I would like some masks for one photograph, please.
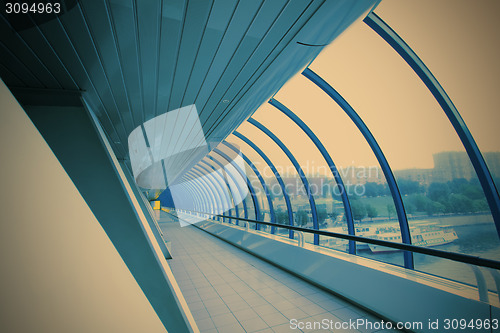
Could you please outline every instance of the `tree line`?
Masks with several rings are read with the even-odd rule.
[[[420,185],[417,181],[405,180],[399,180],[398,184],[407,214],[425,214],[430,216],[438,214],[460,214],[485,212],[489,210],[489,207],[478,179],[473,179],[469,180],[462,178],[457,178],[445,183],[437,182],[430,183],[428,186]],[[351,205],[354,220],[361,220],[366,217],[371,218],[377,217],[379,213],[373,206],[368,203],[363,203],[358,200],[361,197],[391,196],[387,184],[365,183],[365,191],[363,196],[352,196]],[[394,205],[391,203],[386,206],[387,212],[387,216],[390,218],[396,215]]]
[[[489,207],[480,184],[477,178],[469,180],[462,178],[457,178],[445,183],[437,182],[430,183],[428,186],[422,185],[415,181],[400,179],[398,184],[407,214],[431,215],[444,214],[459,214],[489,212]],[[372,219],[381,216],[386,216],[390,219],[396,216],[396,212],[393,202],[389,203],[384,207],[384,211],[380,211],[366,200],[359,200],[363,198],[368,198],[392,196],[387,184],[380,184],[368,181],[364,186],[364,191],[362,195],[354,194],[349,196],[353,218],[357,221],[361,221],[366,218]],[[336,208],[332,207],[332,213],[328,213],[324,207],[317,208],[318,221],[322,224],[327,217],[333,220],[339,215]],[[295,212],[295,223],[300,226],[306,225],[308,221],[308,213],[302,209]],[[276,213],[276,222],[282,224],[288,224],[288,212],[278,209]],[[332,194],[333,199],[340,201],[340,196]]]

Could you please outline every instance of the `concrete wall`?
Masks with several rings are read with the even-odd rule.
[[[1,267],[0,302],[0,332],[166,332],[164,327],[113,245],[52,152],[19,105],[0,80],[0,263]]]

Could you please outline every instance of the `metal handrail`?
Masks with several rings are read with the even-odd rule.
[[[391,248],[438,257],[463,263],[500,270],[500,261],[492,260],[470,255],[455,253],[439,250],[400,243],[395,243],[383,240],[373,239],[364,237],[338,233],[329,231],[317,230],[275,223],[260,221],[238,217],[233,217],[224,215],[193,211],[189,212],[202,213],[211,216],[218,216],[243,221],[278,227],[302,232],[343,239],[358,241],[364,243],[378,245]]]

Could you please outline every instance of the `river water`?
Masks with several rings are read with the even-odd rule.
[[[424,222],[436,223],[439,225],[451,225],[459,238],[450,244],[433,247],[440,250],[471,255],[500,261],[500,243],[496,229],[492,219],[491,215],[482,214],[484,215],[450,216],[426,219],[425,221],[410,221],[410,225]],[[473,270],[469,265],[455,262],[450,260],[419,254],[414,254],[415,269],[421,271],[473,285],[477,285],[475,276]],[[403,259],[402,252],[376,253],[372,253],[368,251],[363,251],[358,254],[373,259],[403,265]],[[496,287],[489,269],[481,268],[490,290],[496,291]]]

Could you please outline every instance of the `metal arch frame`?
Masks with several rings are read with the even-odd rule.
[[[204,210],[205,212],[209,212],[213,211],[213,207],[215,206],[215,198],[211,197],[214,195],[210,195],[206,187],[206,186],[203,185],[201,181],[197,180],[198,179],[188,178],[192,181],[189,183],[193,186],[198,186],[201,192],[203,192],[203,197],[207,197],[207,200],[204,200],[205,204],[205,208]],[[186,175],[187,177],[191,177],[187,174]]]
[[[254,205],[256,220],[261,220],[261,213],[257,195],[255,193],[253,186],[243,170],[236,164],[231,163],[232,159],[226,154],[219,149],[218,148],[214,148],[213,152],[217,154],[227,161],[229,164],[233,166],[233,167],[246,183],[251,195],[252,201]],[[258,230],[260,229],[260,225],[256,224],[254,229]]]
[[[212,194],[216,202],[215,211],[219,211],[224,212],[224,208],[220,195],[218,191],[218,188],[216,189],[214,184],[211,179],[206,178],[206,179],[203,178],[205,175],[194,166],[189,172],[190,172],[199,176],[199,181],[204,183]]]
[[[256,220],[260,221],[261,220],[261,213],[257,195],[255,193],[253,186],[243,170],[236,164],[231,163],[232,159],[226,154],[219,149],[215,148],[211,151],[217,154],[223,158],[231,165],[235,168],[238,173],[246,183],[251,195],[254,206],[254,208],[256,216]],[[259,230],[260,228],[258,224],[255,225],[255,230]]]
[[[401,195],[392,170],[378,143],[364,122],[351,106],[336,90],[317,74],[308,68],[301,73],[307,78],[315,84],[334,100],[344,111],[350,118],[360,131],[371,148],[377,159],[383,171],[394,201],[397,214],[403,243],[411,245],[411,237],[408,222]],[[410,269],[414,269],[413,253],[404,250],[404,267]]]
[[[194,192],[195,191],[198,198],[200,209],[202,211],[206,211],[207,209],[207,204],[206,199],[204,199],[203,191],[200,189],[198,185],[190,182],[191,183],[186,183],[182,186],[184,186],[188,188],[192,188]]]
[[[228,190],[228,194],[229,200],[233,205],[235,208],[236,214],[239,218],[240,216],[239,211],[238,204],[235,204],[236,200],[235,202],[233,191],[232,191],[229,183],[224,175],[221,170],[220,170],[216,168],[205,160],[204,159],[200,161],[200,162],[205,164],[206,166],[211,168],[224,182],[225,183]],[[242,200],[242,204],[244,212],[244,217],[248,219],[247,209],[246,204],[244,200]],[[231,178],[233,177],[230,174]],[[238,220],[236,223],[238,224]]]
[[[221,142],[236,153],[241,154],[243,159],[252,169],[256,175],[260,182],[264,190],[268,203],[270,211],[271,222],[275,223],[276,221],[274,207],[270,194],[269,189],[265,181],[258,170],[253,163],[244,153],[239,150],[233,145],[226,141]],[[275,228],[273,225],[271,228],[271,234],[275,234]]]
[[[235,176],[230,172],[225,170],[223,164],[216,159],[209,155],[208,157],[209,161],[211,161],[219,166],[221,174],[225,175],[229,175],[230,178],[237,190],[239,196],[242,200],[244,210],[244,214],[248,219],[248,209],[245,200],[247,198],[242,195],[243,191],[242,189],[236,180]],[[224,177],[229,189],[231,189],[231,187],[225,176]],[[207,162],[204,162],[208,165],[211,165],[209,166],[213,168],[215,167]],[[234,195],[232,191],[231,192],[233,195],[233,201],[234,199]]]
[[[217,188],[216,192],[219,198],[221,205],[221,211],[223,212],[227,211],[229,216],[232,216],[232,212],[231,207],[228,205],[230,204],[224,205],[223,196],[225,200],[226,196],[223,189],[215,178],[210,172],[209,170],[198,164],[192,168],[192,170],[196,170],[200,172],[200,168],[207,172],[205,175],[211,179],[207,179],[211,184]],[[222,196],[220,195],[222,192]],[[225,220],[224,217],[223,220]]]
[[[215,202],[215,198],[213,194],[210,194],[208,190],[207,191],[207,186],[199,180],[198,181],[197,177],[193,179],[191,175],[186,174],[186,178],[187,176],[190,181],[189,184],[195,187],[198,187],[200,191],[203,195],[201,197],[204,203],[205,203],[205,207],[204,211],[207,212],[211,212],[216,205]],[[191,172],[190,170],[188,173]],[[205,200],[203,199],[206,198]]]
[[[211,184],[215,186],[217,189],[221,203],[221,207],[222,211],[230,210],[232,208],[231,207],[228,202],[227,197],[227,192],[224,191],[224,189],[219,182],[214,176],[207,168],[199,164],[195,165],[192,169],[200,172],[205,176],[207,177]]]
[[[190,186],[183,184],[182,186],[184,189],[185,190],[184,195],[188,195],[188,193],[192,193],[191,194],[195,199],[193,205],[193,206],[201,208],[200,209],[200,211],[203,207],[203,203],[202,200],[200,196],[199,190],[194,189],[190,189]]]
[[[427,87],[442,108],[455,130],[463,144],[479,179],[491,211],[495,224],[497,232],[500,238],[500,197],[494,181],[482,154],[466,124],[452,101],[438,81],[424,63],[404,40],[386,23],[375,13],[371,12],[363,21],[378,34],[382,38],[401,56],[420,78]]]
[[[220,198],[216,190],[211,185],[211,181],[210,184],[208,179],[204,179],[202,173],[194,169],[192,169],[187,173],[190,173],[194,175],[198,174],[200,176],[198,176],[194,179],[193,180],[199,183],[210,196],[211,202],[211,212],[216,211],[217,211],[222,208],[222,202],[221,204]]]
[[[197,174],[196,170],[191,169],[190,171],[185,174],[189,177],[193,177],[190,179],[194,182],[198,183],[205,193],[206,196],[207,194],[210,198],[209,212],[212,213],[217,210],[218,206],[218,200],[217,200],[215,195],[211,189],[209,191],[209,187],[205,182],[205,180],[201,180]]]
[[[235,211],[236,217],[240,217],[238,205],[234,205],[234,201],[232,197],[232,194],[227,186],[227,183],[225,183],[223,177],[219,174],[218,170],[212,169],[215,173],[211,172],[208,167],[201,165],[201,163],[198,163],[197,167],[201,168],[207,172],[217,183],[220,189],[224,194],[224,198],[226,201],[228,210],[231,211],[232,207],[234,207]],[[226,185],[226,187],[223,186]]]
[[[185,189],[187,192],[191,193],[196,200],[194,201],[194,205],[198,207],[199,209],[200,210],[204,210],[204,204],[202,199],[201,198],[200,194],[199,189],[195,188],[190,184],[186,183],[182,183],[178,185]]]
[[[193,207],[197,207],[200,208],[201,206],[197,193],[193,192],[192,189],[188,188],[186,185],[182,184],[183,185],[179,185],[181,190],[183,190],[181,192],[177,192],[177,196],[178,195],[182,196],[181,200],[185,200],[185,199],[190,193],[193,198],[194,199],[190,201],[190,205]],[[182,207],[177,207],[174,201],[174,206],[176,206],[175,208],[180,208]],[[181,208],[183,209],[187,209],[183,207]]]
[[[207,186],[205,187],[207,188],[212,192],[212,196],[216,199],[216,203],[217,203],[215,210],[218,211],[220,210],[219,203],[222,208],[222,202],[220,198],[219,194],[216,190],[212,188],[213,185],[211,180],[203,180]],[[190,172],[195,174],[196,175],[200,175],[202,178],[203,174],[203,173],[196,169],[194,168],[197,166],[195,166],[189,170],[190,171],[185,174],[191,173]],[[206,184],[207,181],[211,182],[209,183],[211,184]],[[201,178],[200,180],[200,184],[202,182]],[[215,196],[214,194],[215,192]]]
[[[186,192],[183,194],[188,196],[190,192],[194,199],[193,206],[196,206],[200,208],[202,207],[202,202],[200,197],[200,193],[199,193],[196,191],[192,193],[191,192],[191,190],[186,185],[182,185]],[[187,201],[189,197],[187,197],[186,199]]]
[[[256,175],[260,182],[266,195],[270,211],[270,216],[272,221],[275,222],[274,205],[273,207],[272,201],[270,195],[269,189],[266,183],[258,170],[248,157],[242,152],[235,147],[235,146],[230,143],[226,141],[221,142],[230,149],[237,153],[241,155],[243,159],[252,169]]]
[[[210,205],[207,199],[208,195],[204,189],[202,188],[200,184],[196,183],[189,178],[187,179],[191,180],[185,184],[186,186],[194,188],[198,191],[198,195],[201,201],[201,205],[202,209],[201,211],[205,212],[209,212],[210,210]]]
[[[227,211],[229,216],[230,216],[234,215],[232,214],[232,210],[229,206]],[[222,199],[219,194],[219,198],[221,201],[221,207],[222,211],[226,211],[224,209],[224,205],[222,203]],[[209,179],[207,179],[208,182],[209,180],[211,184],[214,185],[212,181]],[[223,218],[223,221],[225,221],[225,218]],[[193,167],[193,170],[195,167],[197,166]],[[229,222],[231,223],[231,219]]]
[[[234,130],[233,135],[234,135],[246,143],[260,155],[268,165],[275,176],[281,188],[282,192],[287,208],[288,217],[289,221],[289,225],[293,226],[293,212],[292,207],[289,196],[288,196],[285,185],[279,173],[272,162],[262,150],[256,145],[246,137],[242,134]],[[294,239],[294,231],[289,229],[289,238]]]
[[[228,171],[224,171],[228,174],[235,185],[239,192],[239,196],[241,197],[243,203],[246,199],[246,198],[247,197],[242,195],[243,191],[240,186],[240,185],[236,180],[235,176],[230,172]],[[224,165],[219,161],[212,156],[208,156],[210,160],[217,164],[223,171],[224,169]],[[246,205],[246,203],[244,203],[244,209],[245,211],[246,216],[248,217],[248,209]],[[254,207],[254,213],[255,211],[255,205]]]
[[[188,191],[185,187],[184,187],[181,188],[180,186],[179,191],[176,191],[176,195],[182,197],[180,198],[183,202],[187,196],[186,192]],[[193,200],[191,200],[191,204],[190,207],[197,207],[196,202],[197,204],[197,200],[196,196],[189,191],[190,192],[193,198]],[[180,207],[174,207],[176,206],[175,202],[173,202],[174,208],[182,208]]]
[[[300,177],[305,189],[308,196],[309,201],[313,220],[313,229],[319,230],[315,201],[310,189],[309,183],[300,165],[295,158],[291,152],[278,137],[258,121],[250,117],[247,121],[259,129],[272,139],[288,157],[297,171]],[[319,245],[319,235],[314,233],[314,245]]]
[[[351,207],[345,187],[344,183],[330,155],[320,140],[314,133],[299,117],[283,104],[273,98],[267,102],[290,118],[294,122],[295,122],[310,139],[322,155],[329,167],[336,182],[336,184],[340,192],[344,207],[348,230],[348,234],[355,235],[354,221],[353,219]],[[355,241],[349,240],[349,254],[356,254],[356,245]]]
[[[194,200],[192,203],[193,206],[201,209],[202,207],[202,202],[200,196],[200,195],[197,191],[190,189],[191,188],[184,184],[182,185],[183,191],[184,189],[183,195],[186,196],[186,200],[190,197],[188,197],[190,193],[193,196]]]
[[[222,205],[225,212],[225,208],[229,211],[229,215],[232,216],[231,212],[232,200],[227,190],[226,192],[223,187],[221,182],[216,178],[214,173],[213,173],[207,168],[199,163],[193,168],[198,168],[204,170],[208,176],[213,179],[216,185],[220,191],[223,195],[223,197],[221,197],[221,201],[224,198],[223,204]],[[235,208],[236,212],[236,216],[239,217],[238,210],[236,206]],[[219,177],[221,176],[220,175],[216,173]]]

